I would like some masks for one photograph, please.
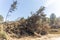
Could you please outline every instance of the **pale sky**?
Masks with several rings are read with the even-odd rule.
[[[47,1],[44,6],[46,6],[46,10],[44,11],[49,15],[47,15],[48,17],[51,13],[55,13],[55,14],[58,18],[60,15],[60,0],[47,0]]]
[[[55,13],[58,18],[60,15],[60,0],[18,0],[18,4],[17,7],[18,5],[17,10],[14,11],[16,12],[10,13],[10,17],[9,15],[8,20],[14,20],[18,18],[18,17],[22,18],[20,17],[25,17],[26,18],[32,14],[30,14],[31,10],[33,13],[37,11],[41,6],[45,6],[46,7],[44,13],[45,11],[45,14],[49,17],[51,13]],[[0,15],[1,15],[5,18],[8,11],[10,7],[10,6],[13,2],[13,0],[0,0]]]

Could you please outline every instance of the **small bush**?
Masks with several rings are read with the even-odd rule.
[[[4,39],[7,40],[7,36],[5,32],[0,32],[0,39]]]

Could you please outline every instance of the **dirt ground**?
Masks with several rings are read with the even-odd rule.
[[[32,36],[20,38],[19,39],[15,38],[10,38],[7,40],[60,40],[60,34],[49,34],[44,36],[38,37],[30,37]]]

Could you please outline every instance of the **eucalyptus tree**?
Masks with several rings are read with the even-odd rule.
[[[10,7],[8,11],[5,19],[6,22],[10,12],[11,13],[16,10],[14,9],[17,9],[17,0],[15,1],[13,0],[13,2]]]
[[[56,18],[56,16],[53,12],[50,16],[50,24],[55,24]]]

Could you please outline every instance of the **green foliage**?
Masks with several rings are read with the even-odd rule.
[[[10,9],[9,9],[7,14],[6,17],[5,21],[7,21],[7,19],[9,15],[10,12],[11,14],[14,10],[15,12],[15,10],[17,6],[17,0],[13,2],[13,5],[12,3]]]
[[[53,12],[50,16],[50,24],[54,24],[56,19],[56,16]]]
[[[11,7],[9,11],[10,12],[15,11],[15,10],[17,6],[17,1],[14,1],[12,5],[11,3]]]
[[[42,12],[44,12],[42,11],[46,8],[43,6],[41,6],[39,10],[37,11],[37,15],[38,14]]]
[[[4,20],[2,15],[0,15],[0,22],[2,22]]]

